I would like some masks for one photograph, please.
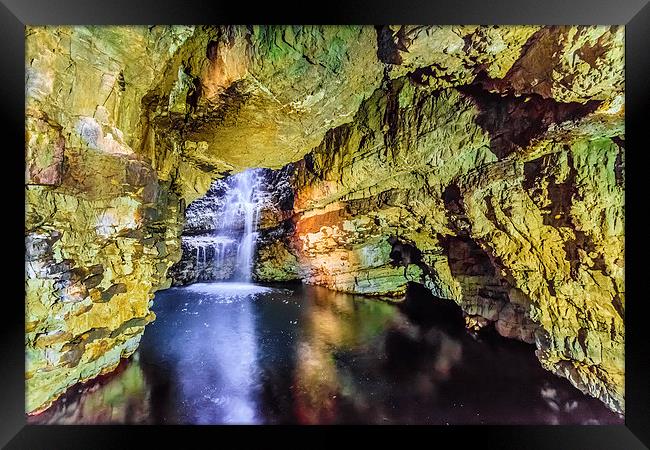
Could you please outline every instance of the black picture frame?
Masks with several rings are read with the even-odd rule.
[[[373,441],[402,447],[412,440],[435,446],[441,439],[474,447],[530,449],[650,449],[650,353],[646,331],[648,302],[642,294],[643,240],[644,149],[645,108],[650,98],[650,7],[647,0],[555,0],[542,2],[538,0],[473,0],[438,3],[408,0],[356,1],[329,1],[316,4],[283,5],[269,3],[254,6],[243,2],[150,0],[121,0],[98,2],[87,0],[0,0],[2,44],[0,71],[0,112],[5,129],[2,141],[3,200],[12,200],[13,208],[3,215],[5,266],[3,273],[6,287],[1,310],[0,343],[4,349],[0,371],[0,444],[12,449],[135,448],[134,439],[145,439],[149,447],[182,438],[181,448],[188,448],[189,437],[203,439],[223,447],[227,438],[236,440],[238,448],[247,448],[250,438],[262,439],[266,446],[281,434],[286,447],[291,448],[303,443],[341,445],[338,433],[348,427],[241,427],[44,426],[26,425],[24,406],[24,301],[24,266],[17,262],[24,258],[24,241],[17,237],[24,231],[24,153],[24,115],[25,26],[29,25],[258,23],[393,24],[624,24],[626,28],[626,274],[626,403],[625,426],[502,426],[420,427],[353,427]],[[396,437],[394,431],[406,431]]]

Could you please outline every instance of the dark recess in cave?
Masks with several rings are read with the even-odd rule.
[[[457,335],[465,331],[463,314],[461,309],[453,300],[441,298],[433,295],[429,289],[419,283],[412,282],[408,282],[405,297],[403,301],[399,303],[400,310],[413,322],[425,327],[430,327],[434,326],[452,335]]]
[[[190,69],[186,67],[185,71],[188,76],[191,77],[192,83],[187,93],[186,98],[186,102],[189,107],[189,114],[185,117],[187,122],[189,115],[195,112],[198,105],[199,100],[202,94],[202,86],[200,77],[191,75]]]
[[[398,132],[400,124],[399,87],[400,80],[392,80],[387,85],[385,92],[386,101],[385,112],[382,119],[385,130],[383,134],[386,155],[399,145],[398,138],[399,137]]]
[[[444,252],[448,257],[449,265],[451,272],[454,277],[463,276],[496,276],[496,270],[488,254],[475,242],[471,238],[459,236],[444,236],[439,239]]]
[[[208,43],[206,50],[206,58],[212,62],[216,62],[216,61],[218,57],[218,41],[212,40]]]
[[[514,152],[519,148],[525,148],[531,141],[545,132],[551,124],[578,119],[596,110],[602,101],[590,100],[584,104],[576,102],[568,103],[563,103],[534,94],[519,97],[489,92],[480,86],[486,76],[479,75],[472,85],[460,87],[460,91],[474,102],[479,109],[479,113],[476,121],[479,126],[489,133],[491,142],[490,148],[498,158],[502,159]]]
[[[625,141],[620,136],[616,136],[611,138],[614,143],[619,147],[616,158],[614,167],[616,184],[620,185],[624,185],[625,181],[625,159],[624,155],[625,147]]]
[[[392,30],[386,25],[379,25],[375,27],[377,34],[377,55],[380,61],[385,63],[398,65],[402,63],[402,59],[399,50],[406,50],[406,49],[399,39],[399,32],[397,43],[394,39]]]
[[[422,271],[424,276],[431,276],[431,270],[422,258],[422,252],[414,245],[401,240],[396,236],[393,235],[388,238],[388,242],[392,247],[391,251],[389,255],[392,266],[404,266],[404,276],[407,276],[408,265],[413,264],[419,267]]]
[[[455,184],[449,184],[444,190],[442,196],[443,201],[446,209],[450,212],[454,214],[462,214],[464,210],[462,202],[462,197],[459,186]]]
[[[508,291],[511,286],[509,281],[500,274],[499,267],[503,267],[499,260],[491,256],[473,239],[463,236],[440,236],[440,243],[443,248],[443,252],[447,255],[450,271],[455,278],[476,277],[481,277],[483,286],[477,290],[478,296],[485,299],[491,299],[506,303],[510,301]]]

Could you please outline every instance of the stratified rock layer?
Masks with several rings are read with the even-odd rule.
[[[445,88],[414,70],[387,83],[362,105],[353,122],[330,130],[321,144],[296,165],[295,231],[288,237],[286,246],[300,261],[305,281],[345,291],[378,295],[401,294],[408,280],[422,282],[438,296],[456,300],[466,313],[467,326],[480,328],[491,321],[502,335],[536,344],[539,359],[546,368],[565,377],[618,412],[624,410],[624,206],[622,64],[608,65],[608,56],[617,62],[622,50],[621,29],[594,27],[575,29],[546,29],[532,36],[520,58],[502,80],[454,80],[443,78]],[[575,54],[576,64],[562,73],[563,86],[542,91],[527,87],[521,67],[534,55],[546,53],[551,34],[561,51]],[[593,52],[598,54],[587,73],[579,55]],[[547,70],[555,83],[558,66]],[[516,76],[520,81],[509,89],[508,81]],[[499,86],[499,94],[489,92],[487,86]],[[271,249],[263,249],[265,266]]]
[[[166,285],[165,272],[178,257],[180,201],[158,177],[148,161],[136,152],[139,140],[140,99],[163,67],[173,48],[181,43],[189,31],[184,27],[159,27],[149,30],[145,27],[50,27],[27,29],[26,120],[26,367],[27,411],[31,412],[45,407],[71,385],[111,370],[124,358],[135,351],[145,327],[155,316],[148,310],[155,290]]]
[[[624,411],[624,164],[623,27],[431,27],[411,26],[351,27],[155,27],[36,27],[27,29],[26,88],[26,304],[27,412],[39,411],[74,383],[110,370],[136,349],[145,325],[154,318],[148,309],[155,290],[171,285],[167,270],[175,263],[182,268],[180,239],[186,206],[206,193],[214,179],[252,167],[286,168],[269,174],[269,184],[281,193],[263,213],[254,279],[266,281],[299,279],[343,291],[384,296],[402,295],[409,281],[425,284],[437,297],[453,299],[463,308],[468,326],[477,329],[491,322],[502,335],[535,343],[541,364],[618,411]],[[186,233],[206,232],[211,222],[189,220]],[[189,265],[182,281],[193,282]]]

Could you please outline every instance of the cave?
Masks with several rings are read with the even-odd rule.
[[[26,40],[26,412],[29,424],[623,424],[625,411],[624,318],[624,28],[616,26],[169,26],[29,27]]]

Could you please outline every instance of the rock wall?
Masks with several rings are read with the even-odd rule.
[[[160,182],[150,163],[136,151],[139,145],[140,100],[163,67],[171,49],[187,38],[188,30],[184,27],[60,27],[27,28],[26,107],[26,409],[30,413],[45,408],[71,385],[111,370],[136,350],[145,325],[155,318],[149,307],[155,290],[168,284],[164,273],[178,257],[178,221],[180,202],[164,182]]]
[[[371,94],[380,82],[383,66],[376,56],[376,33],[372,27],[329,26],[226,26],[222,27],[198,27],[193,35],[177,51],[166,70],[163,79],[142,99],[146,110],[146,146],[142,151],[150,156],[161,179],[171,180],[176,191],[189,203],[205,193],[213,179],[254,167],[279,168],[300,158],[318,144],[328,129],[351,121],[361,102]]]
[[[492,322],[503,335],[535,343],[541,363],[618,411],[624,411],[624,164],[623,27],[423,27],[419,26],[337,27],[181,27],[27,27],[26,35],[26,354],[27,412],[42,410],[71,385],[110,370],[136,349],[144,327],[153,317],[149,310],[154,291],[172,284],[166,271],[180,259],[185,208],[207,192],[214,180],[251,167],[285,168],[268,176],[284,195],[264,216],[254,277],[259,280],[301,279],[338,290],[376,295],[402,295],[409,280],[424,284],[437,296],[456,300],[465,311],[468,326],[478,328]]]
[[[376,295],[400,295],[410,280],[425,284],[436,296],[454,299],[465,310],[468,327],[479,328],[491,322],[501,334],[535,344],[541,364],[618,411],[624,411],[624,134],[622,28],[612,27],[549,27],[532,33],[517,58],[482,60],[480,73],[466,70],[471,46],[491,33],[483,28],[457,42],[462,63],[444,59],[421,71],[413,64],[432,64],[424,58],[439,45],[446,56],[458,34],[447,30],[446,47],[439,39],[440,30],[402,27],[383,31],[386,42],[379,52],[390,63],[385,82],[360,108],[352,122],[330,130],[321,144],[297,163],[294,184],[296,198],[291,231],[283,244],[261,249],[265,267],[269,267],[269,254],[278,254],[278,266],[285,265],[287,251],[298,259],[305,281],[338,290]]]

